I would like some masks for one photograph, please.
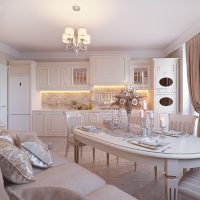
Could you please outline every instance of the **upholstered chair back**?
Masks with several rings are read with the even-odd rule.
[[[82,124],[82,117],[81,113],[77,111],[78,112],[73,111],[75,112],[67,112],[66,115],[66,125],[67,135],[72,135],[73,133],[74,126],[75,127],[79,125]]]
[[[193,133],[195,122],[197,118],[197,116],[191,115],[175,114],[169,114],[169,129],[172,130],[177,131],[181,131],[189,134],[193,134]]]

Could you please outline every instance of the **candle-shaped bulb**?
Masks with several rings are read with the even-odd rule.
[[[161,128],[165,128],[166,127],[166,123],[164,118],[160,118],[160,126]]]
[[[140,113],[141,118],[144,118],[144,110],[141,110]]]
[[[147,110],[147,103],[145,99],[143,102],[143,110]]]
[[[150,119],[153,119],[154,117],[154,113],[152,111],[150,114]]]

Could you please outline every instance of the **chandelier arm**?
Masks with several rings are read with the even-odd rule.
[[[87,42],[84,38],[78,39],[78,35],[77,38],[75,35],[74,38],[67,38],[67,42],[65,42],[66,46],[66,51],[70,50],[71,49],[75,52],[76,56],[80,51],[87,51],[87,47],[89,43],[88,44],[84,44]]]

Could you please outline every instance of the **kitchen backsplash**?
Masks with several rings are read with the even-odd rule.
[[[88,106],[88,105],[91,100],[91,96],[90,92],[57,92],[59,93],[53,92],[44,92],[46,93],[42,93],[42,108],[45,109],[74,109],[75,107],[77,108],[81,106],[85,108],[79,108],[82,109],[87,109],[83,106]]]
[[[42,108],[45,109],[90,109],[95,107],[96,108],[108,108],[112,102],[113,103],[115,100],[115,96],[118,95],[124,87],[100,88],[94,88],[93,93],[92,91],[82,92],[81,91],[77,92],[76,91],[72,92],[46,92],[42,93]],[[137,91],[141,94],[140,95],[144,96],[148,103],[148,91]]]

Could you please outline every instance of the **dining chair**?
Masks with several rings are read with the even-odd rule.
[[[188,171],[181,179],[178,186],[178,200],[200,200],[200,173],[199,169],[195,169]]]
[[[119,121],[120,116],[120,112],[122,112],[118,109],[117,109],[110,107],[110,111],[109,112],[105,112],[103,115],[103,118],[101,122],[103,125],[104,121],[110,120],[113,120],[118,119]],[[107,166],[109,166],[110,154],[108,153],[106,153],[106,156]],[[117,164],[118,162],[118,156],[116,157],[117,159]]]
[[[141,117],[141,113],[140,110],[136,110],[132,109],[131,114],[131,126],[133,126],[138,129],[141,129],[142,123]],[[137,162],[134,162],[134,169],[136,172],[137,166]]]
[[[195,122],[198,117],[193,115],[174,114],[169,114],[169,130],[179,131],[190,134],[193,134]]]
[[[66,158],[68,153],[69,147],[70,144],[74,146],[75,144],[75,139],[73,131],[74,127],[82,124],[82,117],[80,112],[74,111],[72,112],[66,112],[65,117],[66,115],[66,128],[67,142],[66,147],[65,156]],[[86,145],[82,143],[78,143],[78,146],[82,148],[82,147]]]
[[[169,116],[169,130],[181,132],[185,133],[190,134],[192,135],[194,132],[195,121],[196,121],[198,117],[194,115],[190,115],[178,114],[170,113]],[[154,166],[154,171],[155,179],[157,179],[157,166]],[[185,174],[186,170],[186,169],[184,169],[183,171]]]
[[[85,111],[88,113],[85,113],[84,118],[83,116],[82,121],[83,125],[95,125],[93,126],[98,127],[100,123],[100,121],[99,112],[89,112]],[[93,146],[92,150],[93,154],[93,165],[95,162],[95,149]]]

